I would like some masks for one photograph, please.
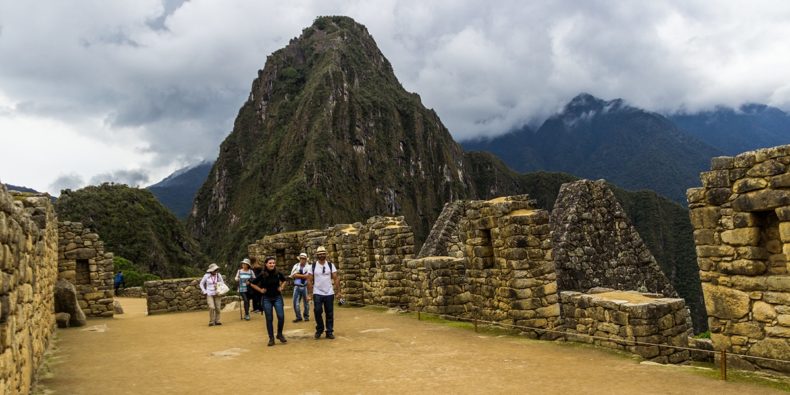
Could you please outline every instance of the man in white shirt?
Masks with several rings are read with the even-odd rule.
[[[333,308],[335,295],[341,297],[339,281],[336,268],[332,263],[327,260],[327,253],[325,248],[322,246],[317,248],[316,253],[317,260],[312,265],[308,267],[308,301],[314,298],[314,316],[316,320],[316,328],[315,339],[319,339],[322,333],[326,330],[326,339],[334,339],[333,328],[334,319]],[[323,319],[324,310],[326,311],[326,323]]]
[[[307,290],[308,275],[307,254],[303,252],[299,254],[299,262],[295,263],[291,270],[290,277],[294,279],[293,302],[293,307],[296,317],[293,321],[294,323],[303,321],[302,316],[304,316],[304,321],[309,321],[309,306]],[[303,302],[303,315],[300,309],[300,301]]]

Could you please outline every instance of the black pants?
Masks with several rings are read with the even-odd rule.
[[[263,295],[263,294],[253,290],[249,290],[248,293],[248,297],[252,302],[252,306],[254,311],[263,311],[262,305],[261,302]]]
[[[334,295],[323,295],[313,294],[314,306],[314,315],[316,322],[316,334],[321,335],[325,330],[328,335],[333,334],[333,326],[334,318],[333,309]],[[323,314],[326,310],[326,324],[324,323]]]

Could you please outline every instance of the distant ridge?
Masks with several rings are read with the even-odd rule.
[[[526,127],[493,139],[463,142],[464,149],[491,152],[499,156],[513,169],[522,172],[542,170],[547,171],[560,171],[591,179],[603,178],[619,186],[629,189],[651,189],[685,205],[685,190],[698,184],[699,173],[707,169],[711,157],[722,155],[721,151],[680,130],[668,119],[662,115],[630,106],[620,99],[608,101],[583,93],[574,98],[558,113],[549,118],[534,132]]]
[[[166,207],[180,219],[185,220],[189,214],[195,194],[205,181],[214,163],[206,160],[197,164],[180,169],[170,175],[161,181],[146,188]]]

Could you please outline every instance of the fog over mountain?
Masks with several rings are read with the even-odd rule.
[[[0,157],[0,180],[58,194],[60,189],[107,181],[145,186],[186,165],[217,159],[217,148],[231,130],[234,117],[249,91],[249,84],[268,55],[285,44],[319,15],[347,15],[366,25],[407,91],[419,92],[427,108],[433,108],[456,140],[500,134],[547,118],[581,91],[600,97],[619,97],[650,112],[698,111],[724,105],[736,108],[746,102],[766,103],[787,112],[790,108],[790,54],[785,45],[790,32],[790,2],[757,0],[746,5],[736,1],[633,2],[575,1],[536,2],[508,1],[423,2],[414,0],[373,2],[359,1],[272,1],[144,0],[124,2],[25,2],[1,0],[0,11],[0,126],[7,149]],[[29,161],[33,152],[37,161],[29,166],[17,166]]]

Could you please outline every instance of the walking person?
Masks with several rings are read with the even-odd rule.
[[[336,294],[339,299],[341,297],[339,281],[336,268],[332,263],[327,260],[327,253],[325,247],[321,246],[316,249],[317,260],[308,268],[308,301],[314,299],[314,316],[316,320],[316,328],[315,339],[319,339],[325,330],[327,339],[335,339],[333,327],[334,321],[334,299]],[[326,320],[324,323],[323,314],[324,310],[326,313]]]
[[[262,313],[263,309],[262,310],[261,302],[262,294],[249,286],[247,290],[248,294],[248,298],[252,301],[252,305],[253,313]],[[252,269],[254,274],[254,278],[257,278],[262,272],[263,268],[260,263],[256,257],[251,258]]]
[[[218,293],[218,288],[219,284],[224,284],[224,280],[219,272],[218,264],[212,263],[208,268],[205,275],[204,275],[199,284],[201,290],[204,295],[206,295],[210,318],[208,326],[223,325],[220,321],[221,303],[222,296]]]
[[[266,257],[264,261],[264,266],[261,275],[252,280],[249,284],[252,288],[263,294],[262,303],[263,310],[265,314],[267,331],[269,338],[268,346],[272,346],[276,343],[273,328],[273,314],[272,309],[276,313],[278,322],[276,338],[282,343],[288,343],[283,335],[284,319],[284,312],[282,292],[286,280],[285,276],[276,269],[276,261],[274,257]]]
[[[249,311],[250,305],[250,295],[248,292],[248,283],[255,278],[255,274],[251,268],[251,264],[249,259],[246,258],[241,261],[241,267],[237,272],[235,278],[238,284],[238,291],[242,298],[244,314],[244,319],[249,321],[250,319]]]
[[[126,286],[125,279],[122,271],[119,271],[115,274],[114,279],[114,290],[117,295],[119,288],[122,286],[125,290]]]
[[[308,267],[307,263],[308,257],[306,253],[303,252],[299,254],[299,262],[295,263],[291,271],[290,277],[294,279],[293,302],[293,308],[295,313],[296,319],[293,320],[294,323],[303,321],[303,316],[305,321],[309,321],[309,303],[307,297],[307,291]],[[303,314],[300,310],[300,302],[303,302]]]

